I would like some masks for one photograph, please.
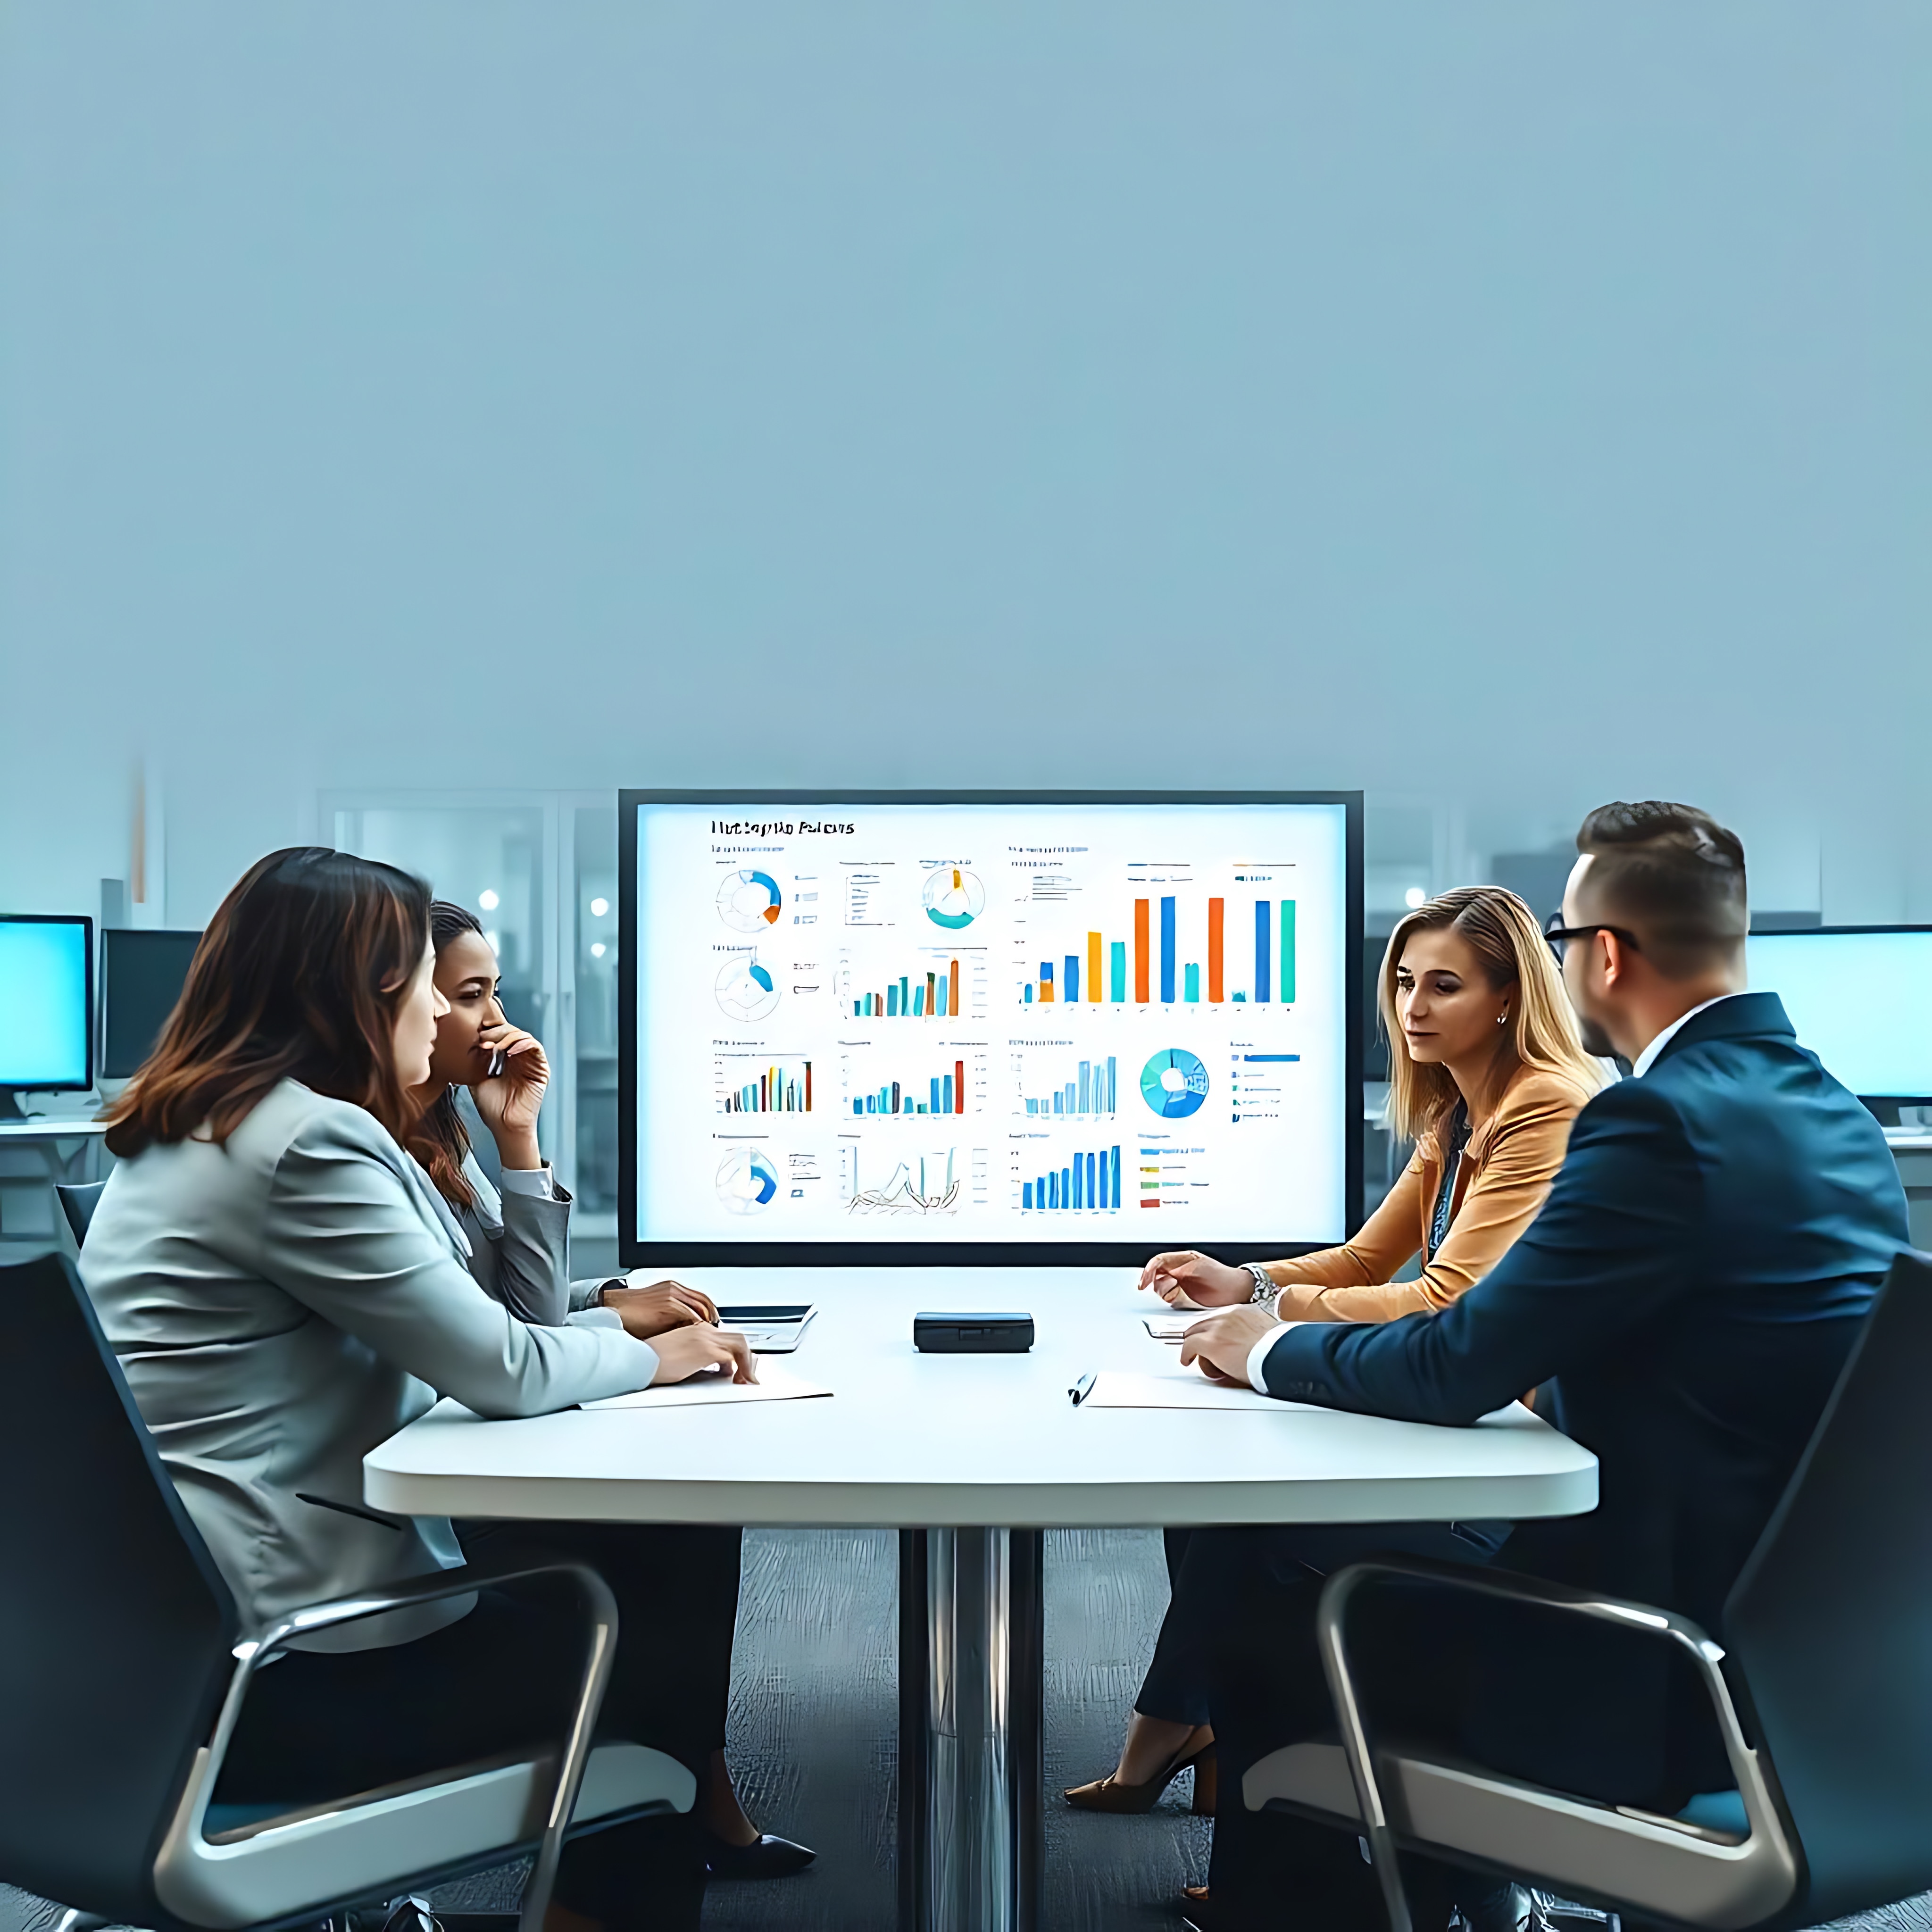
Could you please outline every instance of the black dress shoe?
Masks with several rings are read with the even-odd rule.
[[[770,1834],[761,1834],[752,1845],[734,1846],[706,1834],[705,1853],[710,1876],[718,1880],[772,1880],[796,1875],[815,1861],[816,1852],[796,1843]]]

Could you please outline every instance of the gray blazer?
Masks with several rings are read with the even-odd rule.
[[[420,1168],[365,1110],[283,1081],[219,1148],[204,1137],[151,1148],[114,1168],[90,1224],[80,1270],[163,1459],[252,1628],[307,1603],[459,1564],[462,1557],[446,1520],[385,1516],[363,1504],[362,1457],[445,1394],[487,1417],[530,1416],[648,1385],[657,1355],[606,1314],[593,1325],[528,1326],[482,1292],[468,1271],[442,1203]],[[455,1618],[468,1605],[460,1599],[359,1623],[306,1641],[310,1648],[351,1650],[407,1641]]]
[[[554,1327],[572,1322],[573,1310],[584,1312],[577,1325],[616,1324],[615,1312],[586,1310],[589,1297],[602,1283],[590,1280],[572,1286],[568,1277],[568,1226],[572,1196],[552,1180],[549,1196],[541,1196],[494,1185],[472,1154],[466,1156],[462,1171],[475,1198],[473,1207],[460,1209],[436,1197],[472,1276],[484,1292],[524,1322]]]

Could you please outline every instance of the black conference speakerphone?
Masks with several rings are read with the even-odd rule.
[[[1028,1352],[1036,1339],[1034,1318],[1030,1314],[1011,1312],[922,1312],[915,1315],[913,1334],[915,1348],[922,1352]]]

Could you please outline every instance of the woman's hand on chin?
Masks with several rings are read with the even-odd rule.
[[[650,1343],[658,1357],[658,1367],[652,1378],[652,1386],[680,1382],[704,1372],[728,1372],[728,1378],[738,1383],[756,1382],[755,1364],[746,1338],[742,1334],[700,1323],[683,1327],[655,1337]]]
[[[542,1164],[536,1150],[536,1124],[550,1074],[544,1048],[532,1034],[504,1022],[484,1026],[478,1033],[476,1052],[487,1064],[500,1057],[500,1072],[473,1080],[470,1088],[479,1115],[494,1138],[505,1167],[530,1169]]]

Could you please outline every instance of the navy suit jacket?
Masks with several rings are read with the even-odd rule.
[[[1508,1566],[1670,1607],[1720,1632],[1724,1600],[1798,1462],[1888,1268],[1908,1238],[1904,1190],[1880,1128],[1796,1039],[1776,994],[1762,992],[1726,998],[1685,1023],[1646,1073],[1602,1091],[1576,1117],[1564,1164],[1538,1217],[1492,1272],[1447,1310],[1378,1325],[1306,1324],[1290,1329],[1264,1358],[1267,1392],[1280,1397],[1432,1423],[1467,1424],[1533,1387],[1554,1383],[1550,1420],[1600,1458],[1600,1507],[1589,1516],[1521,1523],[1503,1552]]]

